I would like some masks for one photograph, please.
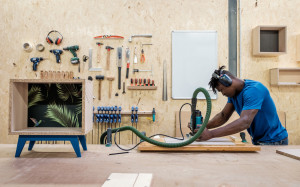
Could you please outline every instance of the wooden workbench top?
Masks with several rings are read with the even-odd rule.
[[[288,149],[295,148],[300,149],[300,146],[262,146],[260,152],[244,153],[202,152],[188,152],[190,153],[177,152],[141,153],[134,149],[131,153],[109,156],[109,153],[123,152],[113,145],[108,148],[103,145],[88,145],[88,151],[82,151],[82,158],[77,158],[71,145],[69,144],[37,144],[31,152],[27,151],[28,145],[25,146],[20,158],[14,158],[16,144],[0,144],[0,186],[7,185],[13,186],[25,184],[31,186],[53,185],[60,186],[77,184],[87,186],[97,186],[102,185],[111,173],[153,173],[152,186],[299,186],[300,182],[300,161],[276,153],[276,149]]]

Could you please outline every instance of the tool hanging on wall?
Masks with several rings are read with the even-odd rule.
[[[50,53],[53,53],[56,57],[56,62],[59,63],[61,62],[60,55],[64,52],[61,50],[57,49],[54,49],[50,50]]]
[[[63,38],[63,35],[59,32],[55,30],[52,30],[47,34],[46,41],[48,44],[51,44],[56,43],[54,44],[58,45],[62,42]],[[50,34],[53,33],[58,33],[61,37],[62,38],[58,37],[56,38],[55,42],[52,42],[54,41],[50,38]]]
[[[30,58],[30,60],[33,64],[33,71],[37,71],[37,67],[40,62],[46,59],[47,58],[39,57],[32,57],[34,58]]]
[[[151,64],[151,70],[143,70],[137,69],[133,69],[133,74],[137,72],[151,72],[151,77],[153,72],[152,69],[153,71],[152,66]]]
[[[101,83],[103,79],[104,81],[104,76],[102,75],[96,75],[96,80],[99,80],[99,91],[98,100],[101,100]]]
[[[120,91],[121,87],[121,74],[122,60],[122,47],[118,47],[117,55],[118,61],[118,88]]]
[[[27,42],[23,44],[23,50],[27,52],[31,52],[33,49],[33,45],[31,43]]]
[[[138,60],[137,59],[137,50],[135,46],[134,55],[134,59],[133,63],[136,64],[137,64]]]
[[[110,51],[114,49],[115,48],[113,48],[110,46],[106,46],[107,54],[107,58],[106,69],[109,70],[110,68]]]
[[[107,79],[109,82],[109,98],[111,98],[112,88],[112,81],[116,78],[114,77],[107,77]]]
[[[103,44],[104,43],[97,42],[96,45],[98,46],[97,50],[98,48],[97,53],[97,63],[100,63],[101,57],[101,47]]]
[[[119,128],[120,128],[121,120],[121,109],[122,111],[121,105],[118,109],[119,112],[118,117]],[[120,141],[121,133],[119,133],[119,143],[120,145]]]
[[[75,46],[70,46],[63,48],[63,50],[67,50],[71,52],[72,53],[74,57],[72,57],[70,61],[71,61],[72,64],[79,64],[78,68],[78,72],[80,72],[80,61],[78,57],[77,56],[76,51],[79,50],[79,46],[77,45],[73,45]]]
[[[89,71],[100,71],[103,69],[101,68],[93,68],[92,65],[92,56],[93,50],[91,47],[89,50]]]
[[[136,111],[135,116],[135,128],[138,130],[137,126],[138,122],[138,108],[136,105],[135,109],[135,113]],[[137,142],[137,134],[136,136],[136,144]]]
[[[130,36],[128,41],[131,42],[132,42],[132,38],[135,37],[142,37],[151,38],[152,36],[152,34],[143,34],[139,35],[132,35]]]
[[[145,62],[145,56],[143,46],[146,45],[153,45],[151,44],[142,44],[141,47],[142,45],[141,55],[140,62],[143,63]]]
[[[125,82],[123,82],[123,90],[122,94],[126,94],[125,89]]]
[[[101,130],[101,135],[103,132],[103,128],[104,116],[104,112],[103,114],[104,110],[104,108],[102,105],[100,108],[100,113],[101,111],[100,116]]]
[[[144,50],[142,48],[141,52],[141,55],[140,62],[143,63],[145,62]]]
[[[97,115],[96,113],[97,121],[98,134],[97,139],[97,145],[99,142],[99,130],[100,116],[100,109],[101,109],[98,105],[97,109],[98,113]],[[102,131],[101,132],[102,134]]]
[[[102,35],[94,37],[95,39],[99,38],[97,39],[124,39],[124,37],[116,35]]]
[[[135,108],[133,105],[131,109],[132,114],[131,115],[131,119],[132,127],[134,127],[135,118],[134,120],[135,116],[134,112]],[[133,131],[132,133],[132,145],[133,143]]]
[[[126,56],[127,67],[126,72],[126,78],[127,80],[129,76],[129,72],[130,60],[130,49],[128,48],[126,48],[126,52],[125,50]]]
[[[40,52],[43,52],[45,48],[44,45],[39,43],[39,44],[36,45],[36,50]]]

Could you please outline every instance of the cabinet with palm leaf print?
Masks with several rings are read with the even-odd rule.
[[[9,134],[16,135],[84,135],[92,130],[93,106],[93,85],[91,81],[82,79],[72,80],[66,80],[24,79],[11,79],[10,82],[9,119]]]

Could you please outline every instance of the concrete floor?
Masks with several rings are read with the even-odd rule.
[[[82,152],[82,158],[77,158],[70,144],[49,145],[43,144],[37,144],[30,153],[26,144],[20,158],[14,158],[16,145],[12,144],[2,144],[0,147],[0,186],[101,186],[111,173],[153,173],[152,186],[217,186],[287,186],[300,186],[300,161],[276,153],[276,149],[284,148],[280,146],[264,146],[260,152],[252,153],[224,153],[220,152],[216,153],[193,152],[189,153],[141,153],[135,150],[127,154],[108,156],[109,153],[121,152],[117,147],[113,146],[109,148],[101,145],[88,145],[88,151]],[[300,148],[300,146],[283,146],[286,148]]]

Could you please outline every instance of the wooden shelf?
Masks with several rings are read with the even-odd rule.
[[[286,54],[287,48],[287,27],[285,26],[257,26],[257,27],[253,29],[253,37],[252,35],[253,43],[253,55],[256,56],[278,56],[284,54]]]
[[[85,133],[82,130],[82,128],[78,128],[58,127],[31,127],[23,129],[13,131],[12,134],[30,135],[81,135]]]
[[[92,121],[93,113],[93,86],[92,82],[84,79],[69,80],[65,79],[12,79],[10,80],[9,117],[9,123],[8,130],[9,134],[14,135],[84,135],[91,131],[93,123]],[[82,102],[81,113],[80,118],[82,119],[79,123],[81,127],[53,127],[45,126],[41,125],[37,127],[29,127],[28,123],[30,115],[28,117],[29,108],[28,99],[29,91],[28,89],[32,84],[37,85],[47,85],[52,84],[56,85],[56,83],[67,84],[79,84],[82,91],[80,94]],[[42,122],[48,125],[49,122]],[[44,104],[40,105],[44,107]],[[54,98],[56,97],[52,95]]]
[[[280,86],[300,86],[300,68],[273,68],[275,69],[270,69],[270,75],[271,85]]]
[[[157,86],[128,86],[127,89],[130,90],[157,90]]]

